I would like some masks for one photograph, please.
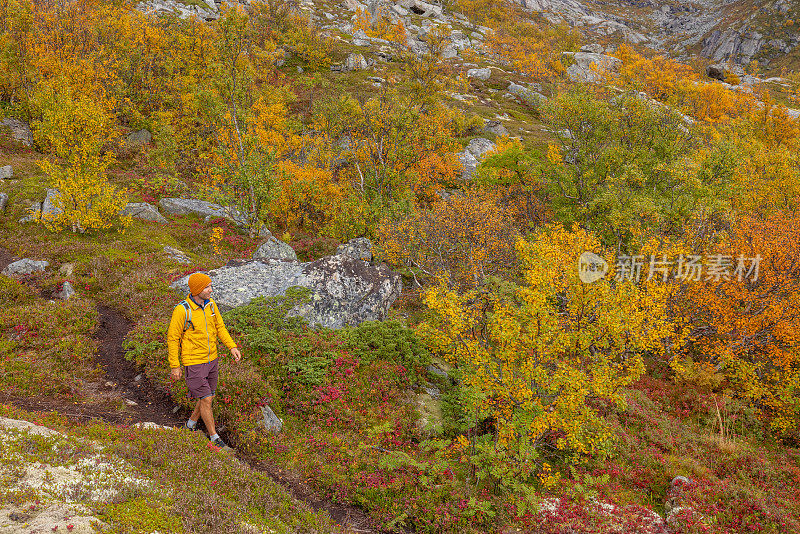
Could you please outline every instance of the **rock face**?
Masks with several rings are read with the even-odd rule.
[[[27,122],[12,118],[7,118],[0,121],[0,127],[8,130],[12,139],[26,146],[33,146],[33,137],[28,123]]]
[[[164,213],[175,215],[181,215],[194,214],[202,217],[223,218],[227,218],[238,224],[244,224],[244,217],[241,213],[234,209],[224,207],[210,202],[194,199],[172,198],[162,198],[159,202],[159,206]]]
[[[63,211],[62,209],[56,206],[55,201],[60,194],[59,190],[54,188],[48,188],[46,191],[46,196],[43,202],[41,210],[41,216],[44,217],[60,215]]]
[[[604,73],[612,72],[617,70],[622,62],[618,59],[612,56],[588,52],[576,52],[573,56],[575,63],[567,69],[567,74],[572,81],[577,82],[586,82],[597,83],[605,79]]]
[[[147,14],[174,14],[183,19],[194,17],[205,20],[215,20],[219,18],[219,11],[214,0],[198,0],[197,4],[184,3],[176,0],[147,0],[137,4],[136,9]]]
[[[252,259],[265,259],[284,260],[296,262],[298,258],[294,250],[290,245],[271,236],[267,240],[258,247],[253,254]]]
[[[491,76],[492,72],[490,68],[476,68],[467,70],[467,78],[474,78],[479,79],[484,81],[488,80]]]
[[[310,324],[333,328],[356,325],[368,320],[382,320],[391,304],[399,297],[402,287],[401,277],[385,266],[375,266],[343,254],[325,257],[312,262],[302,263],[273,260],[255,260],[231,262],[226,266],[209,272],[215,289],[215,300],[223,310],[243,305],[260,296],[270,297],[284,295],[287,289],[294,285],[311,289],[310,301],[292,310],[291,315],[304,317]],[[173,283],[172,287],[188,293],[188,275]]]
[[[13,176],[13,169],[11,165],[6,165],[1,167],[0,168],[0,179],[11,179]]]
[[[130,203],[126,205],[121,212],[121,215],[129,215],[135,218],[148,221],[152,221],[162,223],[168,223],[167,219],[162,216],[154,205],[142,202],[143,203]]]
[[[339,245],[336,251],[335,255],[343,255],[351,258],[370,262],[373,258],[373,246],[370,240],[362,237],[350,240],[348,243]]]
[[[23,259],[10,263],[2,272],[3,275],[10,276],[20,276],[30,274],[34,272],[43,272],[48,266],[50,262],[33,260],[28,258],[23,258]]]
[[[471,141],[463,152],[458,155],[459,159],[462,164],[462,179],[466,181],[471,180],[480,161],[486,153],[496,147],[496,143],[484,138],[476,138]]]
[[[346,59],[342,67],[342,71],[349,71],[362,70],[367,69],[371,64],[366,60],[362,54],[357,54],[351,53]]]

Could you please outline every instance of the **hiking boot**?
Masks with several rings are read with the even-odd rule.
[[[224,451],[226,451],[233,450],[220,438],[222,437],[218,437],[212,441],[211,442],[212,445]]]
[[[183,427],[186,431],[187,430],[194,432],[200,431],[199,424],[195,424],[195,426],[193,427],[189,427],[187,423],[184,423]]]

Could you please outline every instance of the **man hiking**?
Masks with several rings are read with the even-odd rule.
[[[210,276],[199,272],[190,275],[188,281],[190,292],[186,299],[176,306],[173,312],[167,334],[168,356],[171,369],[170,379],[178,381],[181,377],[181,364],[186,368],[186,382],[190,398],[199,399],[185,426],[191,430],[198,430],[196,426],[201,416],[209,435],[212,444],[220,448],[228,447],[216,432],[212,408],[212,404],[219,376],[219,360],[217,350],[217,336],[228,347],[236,362],[240,361],[241,354],[226,328],[215,301],[210,298],[212,289]]]

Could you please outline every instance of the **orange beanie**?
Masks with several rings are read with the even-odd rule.
[[[197,272],[190,275],[188,281],[189,288],[192,295],[196,295],[198,294],[209,285],[210,285],[212,281],[210,277],[204,273]]]

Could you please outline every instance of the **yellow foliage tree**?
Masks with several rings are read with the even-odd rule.
[[[103,104],[86,96],[72,92],[68,86],[57,83],[53,86],[40,88],[37,101],[42,111],[42,119],[32,125],[38,143],[49,148],[64,161],[64,166],[46,160],[40,164],[43,170],[51,179],[52,184],[59,192],[54,201],[56,213],[43,216],[43,223],[54,229],[69,227],[75,232],[110,228],[119,223],[124,229],[130,222],[130,217],[118,214],[127,203],[127,194],[110,185],[104,172],[113,161],[111,155],[101,152],[110,130],[111,117]]]
[[[545,442],[578,456],[611,454],[613,437],[595,407],[603,401],[620,407],[625,403],[623,389],[644,373],[643,352],[659,354],[665,351],[665,340],[672,340],[674,347],[680,345],[683,331],[667,318],[668,297],[666,285],[640,287],[627,280],[616,283],[605,278],[590,284],[580,282],[577,261],[584,251],[601,253],[599,241],[584,230],[569,231],[552,225],[531,240],[518,240],[517,253],[524,268],[524,284],[494,282],[461,294],[441,286],[429,290],[424,298],[433,315],[420,329],[434,350],[458,368],[475,420],[491,416],[497,429],[494,438],[476,444],[476,457],[489,472],[500,473],[501,483],[513,485],[513,478],[528,478],[538,467],[545,469],[538,451]]]

